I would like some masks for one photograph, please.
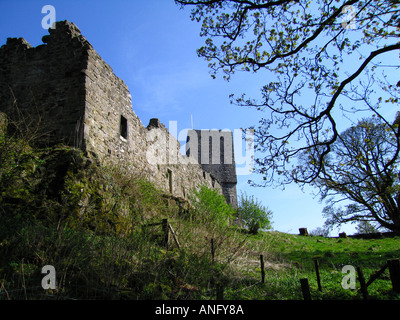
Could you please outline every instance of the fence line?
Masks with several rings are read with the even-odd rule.
[[[390,278],[392,285],[392,290],[396,293],[400,293],[400,259],[389,259],[385,265],[380,269],[372,274],[366,283],[361,267],[357,267],[356,269],[361,288],[356,291],[361,292],[364,300],[368,300],[368,286],[369,286],[384,273],[387,268],[389,268]],[[310,300],[311,298],[307,277],[302,279],[300,279],[301,290],[302,290],[304,300]],[[319,291],[322,291],[321,280],[319,273],[318,264],[317,259],[313,259],[314,261],[316,271],[318,286]]]
[[[168,219],[163,219],[162,222],[153,223],[147,224],[142,226],[143,229],[149,227],[157,226],[161,226],[162,230],[162,246],[164,246],[168,251],[169,235],[170,231],[173,237],[174,241],[180,250],[181,246],[179,242],[175,232],[171,225],[168,221]]]

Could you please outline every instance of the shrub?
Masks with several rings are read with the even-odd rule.
[[[252,196],[248,197],[246,193],[242,193],[239,200],[238,208],[236,212],[237,216],[243,221],[244,225],[248,228],[249,232],[253,234],[257,234],[259,229],[263,229],[267,230],[272,228],[271,224],[272,212],[265,207],[256,199]]]
[[[200,220],[204,223],[209,224],[213,223],[218,227],[222,227],[228,225],[230,219],[233,218],[235,210],[233,209],[231,205],[227,204],[225,197],[216,190],[215,189],[211,189],[205,186],[201,186],[198,190],[193,191],[190,197],[194,210],[195,215],[195,219]]]

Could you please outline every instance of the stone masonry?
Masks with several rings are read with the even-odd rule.
[[[237,206],[236,191],[236,175],[234,158],[232,132],[216,131],[220,136],[216,147],[207,140],[207,148],[200,146],[201,138],[209,131],[190,130],[188,136],[187,149],[196,150],[191,155],[189,150],[186,155],[181,155],[179,142],[156,117],[145,127],[132,108],[131,95],[124,81],[117,77],[110,66],[104,61],[80,32],[76,25],[67,21],[61,21],[42,38],[44,44],[34,47],[22,38],[8,38],[7,43],[0,48],[0,111],[6,113],[9,118],[16,121],[22,121],[28,126],[37,126],[41,144],[48,145],[63,143],[95,154],[103,163],[121,166],[130,174],[147,178],[167,193],[179,198],[186,198],[191,189],[204,185],[221,190],[230,204]],[[217,152],[220,163],[214,161],[201,164],[202,160],[198,155],[206,148],[208,153]],[[221,149],[220,140],[225,147]],[[200,144],[195,147],[194,142]]]
[[[186,154],[195,158],[201,165],[204,171],[209,172],[221,185],[223,194],[229,203],[236,207],[237,207],[237,195],[236,186],[237,182],[236,169],[234,155],[233,135],[231,131],[211,130],[189,130],[187,135]]]

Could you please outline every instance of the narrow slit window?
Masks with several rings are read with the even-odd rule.
[[[209,140],[209,147],[208,152],[209,150],[208,161],[210,161],[206,164],[213,164],[213,159],[212,154],[213,156],[212,142],[212,138],[210,135]]]
[[[220,160],[219,164],[223,164],[225,163],[224,158],[224,151],[225,153],[224,146],[224,137],[220,137]]]
[[[120,125],[120,136],[125,139],[128,139],[128,126],[127,119],[123,116],[121,114]]]
[[[173,191],[173,187],[172,172],[169,168],[167,171],[168,182],[169,184],[169,191],[172,195]]]

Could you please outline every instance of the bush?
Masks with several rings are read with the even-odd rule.
[[[216,190],[215,189],[211,189],[205,186],[201,186],[198,190],[194,190],[190,197],[194,211],[195,215],[195,219],[200,220],[204,223],[209,224],[214,224],[219,227],[227,226],[231,218],[233,218],[235,210],[233,209],[231,205],[227,204],[225,197]]]
[[[257,234],[259,229],[263,229],[267,230],[272,228],[271,224],[272,212],[265,207],[256,199],[252,196],[248,197],[246,193],[242,193],[239,200],[238,208],[236,212],[239,219],[241,219],[244,224],[248,229],[251,234]]]

